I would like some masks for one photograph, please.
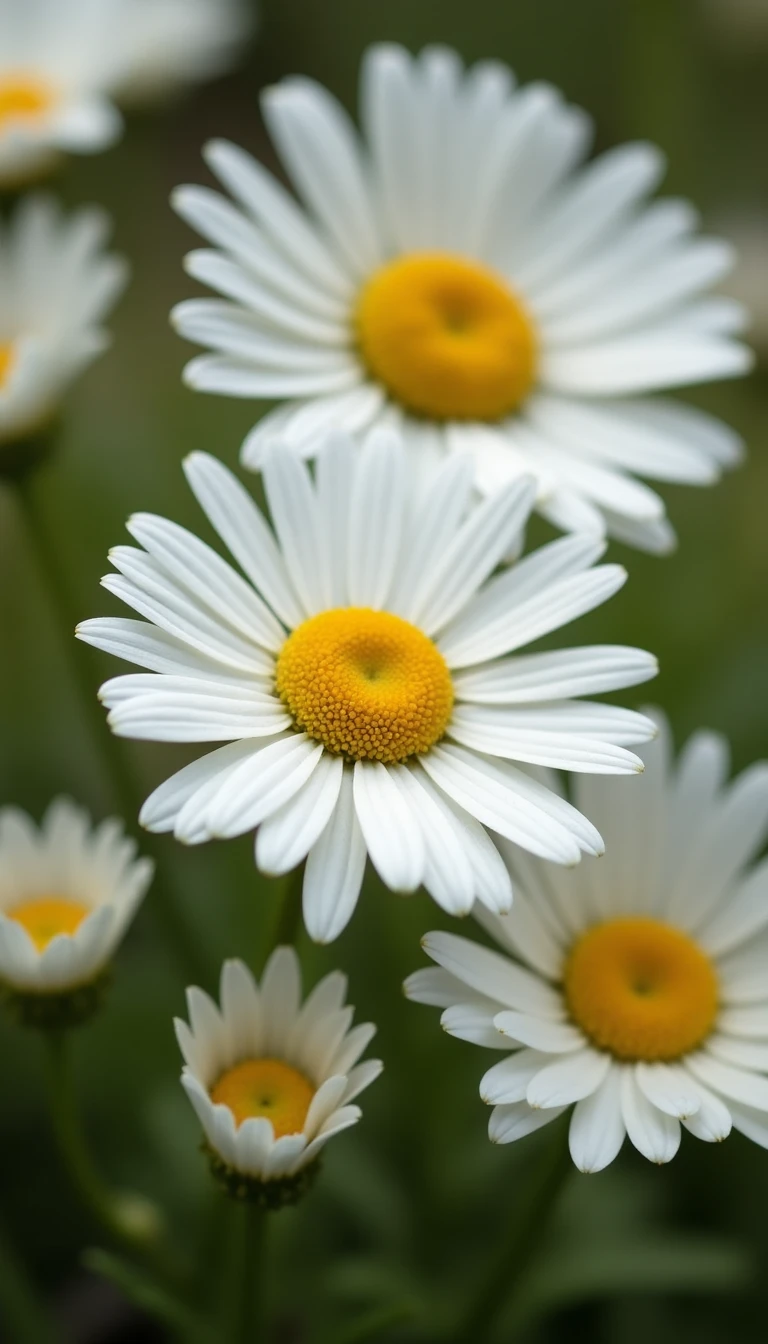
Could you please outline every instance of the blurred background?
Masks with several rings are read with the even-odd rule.
[[[768,528],[768,168],[762,132],[768,123],[768,0],[441,0],[260,0],[258,31],[234,73],[190,94],[167,111],[130,118],[124,140],[108,154],[72,161],[55,187],[69,204],[100,201],[115,218],[115,245],[132,263],[132,283],[111,323],[115,345],[73,389],[54,458],[35,479],[36,496],[74,617],[119,613],[121,607],[99,587],[110,546],[127,539],[123,522],[135,510],[159,511],[212,539],[179,470],[182,455],[202,447],[236,466],[239,443],[256,416],[254,405],[190,392],[179,379],[190,352],[167,324],[171,304],[198,291],[180,264],[196,240],[169,209],[168,194],[180,182],[209,182],[199,149],[211,135],[231,137],[277,168],[258,115],[258,90],[287,73],[315,75],[354,109],[359,57],[373,40],[453,44],[467,61],[490,56],[512,64],[521,80],[548,79],[595,117],[597,150],[633,137],[656,140],[670,156],[665,191],[694,199],[709,230],[724,232],[742,249],[742,261],[729,289],[752,304],[758,370],[747,382],[696,391],[693,400],[737,426],[750,448],[747,464],[714,489],[662,488],[681,541],[678,556],[664,561],[611,547],[631,573],[625,591],[578,625],[573,642],[626,642],[654,650],[663,669],[650,694],[670,715],[679,743],[700,724],[724,731],[732,742],[735,769],[768,754]],[[490,1146],[476,1085],[487,1063],[484,1054],[439,1032],[436,1012],[404,1002],[399,983],[424,960],[418,938],[446,921],[426,897],[394,898],[371,879],[350,928],[332,948],[299,947],[309,983],[337,964],[347,970],[358,1019],[381,1023],[376,1045],[387,1072],[365,1097],[363,1124],[332,1147],[312,1198],[274,1219],[268,1279],[284,1344],[337,1342],[356,1313],[402,1298],[436,1300],[450,1312],[515,1209],[517,1186],[546,1131],[505,1149]],[[768,1154],[737,1135],[716,1149],[686,1136],[672,1167],[656,1170],[628,1147],[602,1176],[573,1177],[540,1263],[512,1319],[501,1320],[495,1338],[604,1344],[764,1342],[768,1315]],[[179,1060],[170,1019],[183,1010],[184,977],[151,893],[120,957],[107,1008],[77,1039],[78,1078],[94,1150],[112,1182],[154,1194],[166,1204],[180,1247],[191,1254],[197,1225],[227,1254],[214,1229],[223,1203],[210,1184],[194,1116],[178,1084]],[[82,701],[72,667],[95,689],[118,665],[83,646],[66,647],[9,494],[0,492],[0,802],[16,802],[38,816],[55,793],[68,792],[101,817],[119,808],[103,763],[103,724]],[[82,1269],[81,1248],[100,1241],[98,1229],[76,1208],[53,1149],[43,1103],[39,1041],[4,1021],[0,1023],[0,1219],[70,1344],[164,1339],[111,1288]],[[253,869],[250,839],[188,851],[162,838],[204,954],[205,987],[214,991],[222,957],[241,954],[260,972],[276,896]],[[149,744],[126,744],[137,805],[156,784],[198,752]],[[430,1339],[429,1324],[419,1321],[383,1332],[384,1340]],[[214,1291],[215,1261],[200,1241],[200,1292]]]

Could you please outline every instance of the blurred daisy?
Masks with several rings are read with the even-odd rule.
[[[148,858],[136,858],[136,843],[125,836],[121,822],[109,819],[94,828],[86,812],[63,797],[50,805],[39,831],[25,813],[14,807],[0,809],[0,987],[15,994],[40,998],[72,992],[96,980],[114,953],[147,890],[154,867]]]
[[[140,813],[143,825],[191,844],[257,829],[255,863],[268,874],[286,873],[307,857],[303,912],[311,936],[329,942],[346,924],[358,899],[367,853],[387,886],[401,892],[424,886],[450,913],[467,913],[476,897],[498,911],[510,906],[510,879],[485,826],[550,860],[568,865],[603,848],[598,832],[581,814],[512,761],[624,775],[643,767],[626,745],[645,740],[655,731],[649,719],[624,709],[570,698],[632,685],[655,675],[656,661],[644,651],[610,646],[506,657],[606,600],[625,582],[625,571],[614,564],[592,569],[603,545],[591,538],[560,539],[492,578],[498,563],[519,540],[535,493],[529,477],[513,482],[483,504],[472,504],[470,464],[457,458],[444,464],[421,497],[415,491],[412,462],[395,433],[380,428],[359,451],[339,435],[319,455],[316,481],[294,453],[281,446],[266,459],[264,481],[276,537],[244,489],[219,461],[197,452],[185,461],[186,476],[204,512],[248,577],[249,584],[195,536],[163,518],[136,514],[127,526],[144,550],[117,546],[109,556],[119,571],[102,584],[152,623],[116,618],[84,621],[78,637],[151,671],[116,677],[100,688],[112,729],[124,737],[186,742],[225,741],[229,744],[187,766],[153,793]]]
[[[351,1027],[354,1009],[344,1005],[347,978],[337,970],[322,979],[302,1005],[300,964],[292,947],[277,948],[266,965],[260,987],[241,960],[226,961],[221,973],[221,1009],[199,988],[187,990],[190,1024],[176,1019],[176,1033],[186,1063],[180,1078],[204,1130],[217,1173],[236,1195],[260,1194],[266,1203],[277,1205],[302,1191],[295,1178],[312,1164],[330,1138],[358,1122],[363,1112],[351,1102],[377,1078],[383,1066],[380,1060],[357,1062],[377,1030],[371,1023]]]
[[[66,219],[52,198],[37,196],[25,199],[17,209],[4,237],[0,236],[0,272],[3,281],[0,296],[0,464],[3,443],[24,439],[44,427],[54,414],[67,387],[106,347],[110,337],[101,324],[125,284],[127,272],[123,259],[103,251],[110,221],[99,209],[81,209]]]
[[[710,1142],[724,1139],[733,1127],[768,1148],[768,860],[747,869],[768,833],[768,765],[756,764],[727,786],[728,752],[723,738],[703,732],[691,739],[676,766],[670,762],[664,722],[660,739],[645,750],[646,772],[617,790],[606,781],[579,778],[576,799],[600,824],[608,846],[604,860],[567,873],[505,850],[518,884],[512,913],[500,919],[478,908],[478,917],[506,955],[446,933],[429,933],[423,945],[441,969],[420,970],[405,983],[410,998],[446,1008],[441,1021],[447,1032],[490,1048],[513,1051],[486,1073],[480,1086],[483,1099],[494,1106],[488,1130],[493,1141],[504,1144],[538,1129],[573,1105],[569,1143],[574,1163],[584,1171],[598,1171],[614,1160],[626,1136],[651,1161],[664,1164],[678,1152],[682,1123],[694,1136]]]
[[[245,0],[117,0],[121,27],[119,44],[121,69],[116,82],[115,95],[123,105],[158,101],[178,93],[185,85],[209,79],[224,71],[233,60],[238,48],[248,35],[253,23]]]
[[[173,197],[179,214],[216,246],[187,257],[188,273],[224,296],[181,303],[172,314],[181,335],[213,350],[186,366],[187,383],[200,390],[283,403],[261,420],[242,446],[243,464],[259,469],[267,443],[277,434],[308,455],[325,425],[361,432],[382,419],[399,424],[418,456],[462,449],[473,455],[477,487],[486,494],[524,472],[536,476],[539,510],[560,529],[613,535],[644,549],[666,551],[675,540],[660,498],[634,475],[695,484],[711,483],[740,456],[739,440],[721,423],[684,405],[641,394],[745,372],[750,354],[735,338],[745,323],[741,305],[706,293],[731,267],[731,249],[722,242],[694,237],[696,213],[681,200],[647,204],[665,166],[660,152],[648,144],[628,144],[580,168],[590,140],[590,120],[545,83],[514,90],[511,72],[493,62],[465,72],[454,52],[430,47],[416,60],[396,45],[371,48],[361,73],[364,146],[342,108],[322,87],[305,78],[288,79],[263,94],[263,114],[302,203],[297,204],[265,169],[232,143],[211,142],[205,158],[237,204],[204,187],[181,187]]]
[[[175,92],[180,85],[213,75],[225,65],[248,27],[242,0],[0,0],[0,184],[14,184],[49,170],[60,153],[93,153],[107,148],[121,134],[122,120],[112,99],[136,101]]]

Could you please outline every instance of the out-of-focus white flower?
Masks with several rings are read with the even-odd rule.
[[[247,1184],[241,1192],[262,1195],[265,1202],[282,1203],[301,1192],[294,1180],[313,1163],[326,1143],[335,1135],[355,1124],[363,1113],[352,1101],[382,1072],[381,1060],[358,1061],[376,1031],[372,1023],[351,1027],[354,1009],[345,1005],[347,978],[337,970],[324,978],[301,1005],[301,968],[293,948],[281,947],[270,957],[259,986],[242,960],[226,961],[221,974],[221,1010],[200,988],[187,991],[190,1024],[176,1019],[177,1038],[186,1063],[181,1080],[203,1127],[219,1173],[236,1193],[244,1176]]]
[[[43,996],[70,992],[93,981],[112,957],[149,886],[154,866],[149,858],[136,858],[136,842],[125,836],[121,822],[109,819],[94,828],[85,811],[63,797],[50,805],[39,831],[25,812],[11,806],[0,810],[0,985],[24,995]]]
[[[110,336],[101,324],[128,278],[124,260],[103,250],[110,222],[102,210],[87,208],[65,217],[54,199],[36,195],[21,202],[0,243],[0,444],[22,440],[37,431],[54,414],[67,387],[106,347]]]
[[[100,690],[113,730],[121,736],[153,740],[227,743],[166,780],[147,800],[139,818],[148,828],[193,844],[257,830],[255,856],[261,870],[280,875],[306,861],[303,914],[311,937],[328,942],[341,932],[355,908],[368,855],[390,889],[412,892],[422,883],[446,911],[463,915],[477,897],[499,912],[510,906],[510,879],[486,827],[557,863],[572,864],[603,849],[599,833],[575,808],[530,776],[526,764],[629,775],[643,766],[628,747],[655,733],[648,718],[617,706],[573,698],[637,684],[656,674],[656,660],[643,650],[609,646],[522,655],[521,648],[607,600],[627,575],[619,565],[593,566],[605,544],[591,537],[561,538],[494,576],[501,559],[519,543],[535,494],[531,477],[513,481],[481,503],[473,496],[469,461],[445,460],[420,492],[416,461],[394,431],[378,428],[359,450],[343,435],[330,440],[318,457],[316,478],[292,449],[278,445],[265,464],[264,481],[276,536],[237,479],[217,459],[195,452],[184,465],[200,505],[251,582],[196,537],[164,518],[136,514],[127,526],[141,548],[115,547],[109,555],[117,569],[102,584],[149,621],[116,617],[84,621],[76,633],[86,641],[150,671],[111,678]]]
[[[225,70],[233,60],[238,47],[247,37],[252,27],[252,20],[246,0],[121,0],[123,59],[115,87],[115,95],[123,105],[159,101],[176,93],[186,85],[210,78]]]
[[[120,136],[122,121],[114,101],[163,98],[176,92],[180,86],[208,77],[224,67],[249,28],[244,0],[0,0],[0,185],[21,183],[50,169],[59,153],[90,153],[103,150]]]
[[[571,1106],[570,1145],[574,1163],[584,1171],[599,1171],[615,1158],[626,1136],[648,1160],[665,1164],[678,1152],[682,1126],[709,1143],[724,1139],[733,1127],[768,1148],[768,862],[748,867],[768,834],[768,764],[753,765],[727,787],[728,752],[723,738],[703,731],[692,738],[676,764],[671,759],[666,723],[659,717],[660,736],[644,750],[646,772],[617,790],[608,781],[580,776],[576,801],[598,820],[608,846],[603,860],[566,872],[506,849],[517,886],[512,912],[501,918],[477,907],[478,916],[505,955],[441,931],[427,935],[422,944],[440,968],[417,971],[405,984],[410,998],[444,1008],[442,1026],[451,1034],[509,1054],[481,1080],[481,1096],[494,1107],[488,1128],[492,1141],[506,1144],[545,1125]]]
[[[491,61],[465,71],[452,51],[433,47],[414,59],[398,46],[373,46],[363,64],[361,98],[364,141],[332,95],[308,78],[288,78],[262,95],[264,117],[301,200],[297,204],[262,166],[233,144],[213,142],[206,159],[236,203],[204,188],[182,187],[174,198],[179,213],[215,246],[188,256],[187,271],[224,297],[187,301],[173,311],[179,332],[212,351],[190,362],[184,376],[198,390],[281,402],[259,422],[243,444],[242,463],[256,470],[275,435],[309,455],[327,424],[361,434],[381,420],[400,425],[414,455],[465,450],[474,460],[476,485],[487,495],[523,472],[536,477],[539,510],[559,529],[613,535],[649,551],[667,551],[675,540],[660,497],[635,477],[704,485],[739,458],[739,440],[725,425],[681,403],[643,395],[745,372],[752,356],[738,338],[746,319],[741,305],[710,292],[731,267],[732,251],[723,241],[696,237],[697,214],[685,201],[649,201],[664,172],[663,155],[648,143],[624,145],[584,165],[591,135],[590,120],[548,84],[515,88],[511,71]]]

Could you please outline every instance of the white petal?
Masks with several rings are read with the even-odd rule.
[[[556,1021],[562,1020],[564,1015],[560,996],[547,983],[503,955],[457,935],[437,931],[427,934],[422,940],[422,945],[429,956],[471,989],[504,1005]]]
[[[626,1065],[622,1072],[621,1102],[623,1119],[630,1140],[643,1156],[658,1164],[664,1164],[674,1157],[680,1145],[680,1124],[678,1120],[656,1108],[641,1091],[635,1076],[635,1069]]]
[[[342,782],[343,760],[325,753],[320,758],[308,780],[290,799],[261,823],[256,838],[256,862],[261,871],[275,875],[286,873],[298,865],[317,841],[328,823],[337,803]]]
[[[353,785],[355,809],[369,855],[382,880],[393,890],[406,892],[416,890],[423,878],[426,856],[422,833],[408,805],[384,764],[373,761],[357,761],[354,768]]]
[[[210,812],[209,823],[212,834],[222,838],[230,838],[250,830],[287,801],[306,783],[323,754],[323,747],[301,734],[290,734],[249,757],[228,778],[218,792]]]
[[[572,1158],[579,1171],[592,1173],[601,1171],[613,1161],[620,1151],[626,1132],[621,1103],[622,1071],[615,1067],[610,1067],[600,1086],[592,1093],[577,1103],[572,1114],[569,1130],[569,1145]]]
[[[363,878],[367,850],[354,807],[352,769],[344,769],[336,806],[327,825],[309,853],[305,871],[303,893],[303,914],[308,933],[317,942],[332,942],[345,927],[355,908]]]
[[[522,1012],[504,1010],[494,1016],[494,1026],[503,1035],[519,1043],[547,1053],[557,1054],[582,1051],[585,1045],[585,1038],[578,1029],[564,1022],[547,1019]]]
[[[610,1055],[587,1048],[568,1055],[563,1059],[548,1064],[537,1073],[528,1085],[526,1097],[529,1106],[547,1108],[566,1105],[582,1100],[599,1088],[611,1066]]]
[[[500,1144],[512,1142],[526,1136],[557,1118],[566,1107],[556,1107],[549,1109],[535,1109],[528,1106],[524,1101],[513,1105],[496,1107],[490,1117],[488,1131],[491,1142]]]

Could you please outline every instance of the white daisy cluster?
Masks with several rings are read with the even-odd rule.
[[[50,171],[65,153],[94,153],[110,146],[121,134],[122,120],[115,101],[165,97],[183,84],[210,76],[226,65],[248,30],[246,0],[0,0],[0,189],[15,191]],[[51,200],[35,197],[20,203],[10,224],[0,227],[0,474],[26,470],[34,461],[26,439],[47,426],[69,384],[101,352],[109,338],[101,325],[123,285],[124,262],[103,252],[108,222],[93,210],[79,210],[67,221]]]
[[[477,917],[503,953],[448,933],[429,933],[422,945],[440,968],[417,971],[405,984],[410,998],[444,1008],[441,1023],[449,1034],[506,1054],[481,1079],[481,1097],[493,1107],[488,1130],[493,1142],[508,1143],[544,1126],[571,1106],[570,1147],[574,1162],[583,1171],[598,1171],[615,1159],[625,1137],[651,1162],[666,1163],[678,1152],[682,1126],[708,1143],[725,1139],[733,1127],[768,1148],[768,861],[747,868],[768,835],[768,765],[753,766],[727,787],[728,753],[723,738],[703,732],[691,739],[676,766],[671,760],[666,724],[660,718],[658,741],[643,750],[645,774],[618,790],[595,778],[579,777],[576,799],[599,822],[607,847],[605,859],[567,872],[504,849],[517,886],[513,909],[501,918],[477,907]]]
[[[477,488],[487,494],[524,472],[535,476],[539,511],[560,529],[615,536],[644,550],[668,551],[675,539],[661,499],[635,476],[704,485],[740,457],[740,441],[727,427],[688,406],[650,393],[745,372],[751,357],[738,338],[746,322],[742,305],[709,292],[733,264],[728,244],[696,236],[697,213],[683,200],[648,201],[665,171],[662,153],[645,142],[610,150],[584,167],[591,137],[590,119],[544,83],[517,88],[508,68],[490,61],[465,71],[455,53],[433,46],[415,58],[390,44],[370,48],[362,67],[360,103],[364,139],[329,92],[307,78],[288,78],[262,95],[263,116],[300,199],[297,203],[259,163],[233,144],[213,141],[205,158],[235,203],[207,188],[183,187],[174,196],[177,211],[214,246],[189,255],[187,271],[223,297],[187,301],[175,309],[174,320],[182,335],[212,350],[187,365],[186,381],[202,391],[282,402],[259,422],[242,447],[243,464],[257,470],[275,434],[310,456],[328,425],[361,434],[382,420],[399,425],[416,459],[463,452],[473,458]]]
[[[619,645],[532,647],[603,604],[624,585],[624,568],[601,562],[609,536],[656,553],[675,543],[662,499],[637,477],[705,485],[740,458],[741,443],[725,425],[660,392],[747,371],[743,306],[712,292],[733,262],[727,244],[697,236],[697,216],[685,202],[651,200],[665,165],[653,146],[634,143],[589,161],[590,120],[545,83],[518,88],[506,67],[488,61],[465,71],[455,53],[435,46],[414,57],[391,44],[373,47],[362,64],[361,135],[336,101],[314,81],[294,76],[263,94],[263,115],[298,199],[241,148],[215,140],[206,159],[229,195],[190,185],[175,193],[177,211],[212,244],[187,258],[187,271],[222,297],[190,299],[173,310],[179,332],[207,349],[186,368],[187,383],[202,390],[275,403],[245,439],[241,463],[262,476],[264,509],[218,459],[197,451],[184,460],[186,479],[221,548],[163,517],[139,512],[127,524],[135,545],[115,546],[103,587],[135,613],[81,621],[78,638],[140,669],[113,676],[98,692],[117,737],[210,746],[153,790],[139,814],[145,828],[191,845],[253,833],[256,869],[273,877],[298,871],[306,931],[321,944],[337,939],[355,911],[368,864],[394,893],[425,889],[447,916],[473,915],[504,951],[440,930],[423,941],[437,967],[418,970],[405,985],[410,998],[441,1007],[447,1032],[504,1054],[481,1080],[494,1142],[519,1139],[570,1109],[570,1154],[585,1172],[613,1161],[626,1137],[651,1161],[668,1162],[684,1128],[711,1142],[736,1128],[768,1147],[768,867],[749,867],[768,831],[768,766],[754,766],[727,788],[723,740],[698,734],[674,766],[664,719],[593,698],[641,685],[658,671],[651,653]],[[381,1072],[380,1060],[359,1061],[376,1029],[352,1024],[345,976],[334,970],[302,1002],[300,962],[292,946],[275,947],[258,984],[241,959],[223,964],[219,1007],[201,988],[188,989],[189,1024],[176,1020],[185,1089],[202,1125],[214,1172],[233,1196],[275,1209],[304,1193],[326,1141],[361,1118],[354,1100]],[[249,25],[237,0],[0,0],[0,184],[39,174],[59,152],[101,150],[121,131],[115,100],[157,96],[223,68]],[[19,811],[0,812],[0,986],[39,1025],[98,980],[147,887],[152,870],[113,822],[91,833],[85,814],[59,801],[38,835]],[[106,343],[102,322],[123,280],[122,262],[104,253],[105,221],[92,211],[64,221],[48,197],[22,201],[0,244],[0,442],[15,448],[54,417],[65,388]],[[566,535],[525,554],[525,528],[534,509]]]

